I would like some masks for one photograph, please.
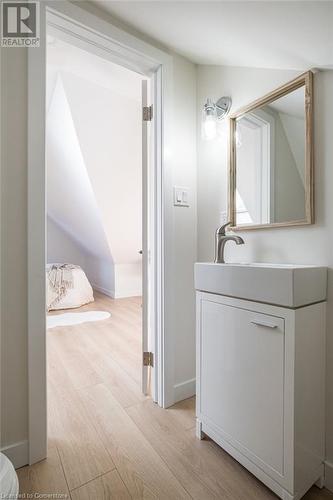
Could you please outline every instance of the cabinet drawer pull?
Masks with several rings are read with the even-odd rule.
[[[251,323],[257,326],[260,326],[269,328],[273,329],[277,328],[277,325],[275,324],[263,321],[251,321]]]

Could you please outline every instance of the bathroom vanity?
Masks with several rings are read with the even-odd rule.
[[[323,267],[263,264],[229,264],[197,263],[195,267],[195,283],[197,299],[197,435],[201,439],[205,433],[210,437],[279,496],[285,500],[299,500],[315,482],[322,487],[324,470],[325,385],[325,310],[327,269]]]

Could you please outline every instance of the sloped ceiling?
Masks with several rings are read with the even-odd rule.
[[[94,83],[67,73],[62,73],[62,77],[78,139],[92,188],[96,198],[100,212],[103,226],[113,258],[116,263],[126,263],[141,262],[141,257],[138,252],[141,248],[142,217],[141,210],[142,203],[141,182],[141,105],[136,99],[131,99],[124,95],[120,96],[113,90],[99,86]],[[136,82],[140,89],[140,79]]]
[[[47,178],[48,209],[49,216],[90,254],[110,259],[115,264],[141,264],[140,252],[141,246],[141,77],[127,70],[56,39],[50,43],[48,54]]]
[[[91,184],[85,164],[61,78],[57,78],[47,118],[47,203],[49,216],[87,251],[92,254],[105,259],[111,259],[111,253],[103,227],[100,211]]]
[[[95,5],[123,23],[146,35],[186,57],[197,64],[225,65],[264,68],[289,69],[305,70],[314,67],[333,67],[333,3],[329,1],[226,1],[222,0],[208,1],[130,1],[92,0]]]

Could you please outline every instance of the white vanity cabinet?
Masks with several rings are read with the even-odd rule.
[[[197,436],[208,435],[278,495],[285,500],[300,499],[315,482],[323,479],[325,413],[324,409],[325,387],[325,301],[293,309],[197,290]]]

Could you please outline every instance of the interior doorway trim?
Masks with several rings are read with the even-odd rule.
[[[47,457],[47,405],[45,297],[46,197],[45,149],[46,83],[46,26],[62,31],[62,38],[75,37],[78,46],[86,48],[87,44],[94,45],[94,51],[127,68],[151,77],[154,83],[154,134],[155,138],[154,159],[155,170],[154,181],[154,227],[153,258],[154,286],[153,300],[155,313],[153,319],[155,352],[154,389],[153,399],[162,407],[167,405],[167,395],[172,379],[166,370],[164,324],[164,176],[165,148],[164,143],[171,88],[172,60],[169,55],[88,12],[84,9],[67,1],[55,2],[40,2],[40,47],[28,49],[28,364],[29,464],[35,463]]]

